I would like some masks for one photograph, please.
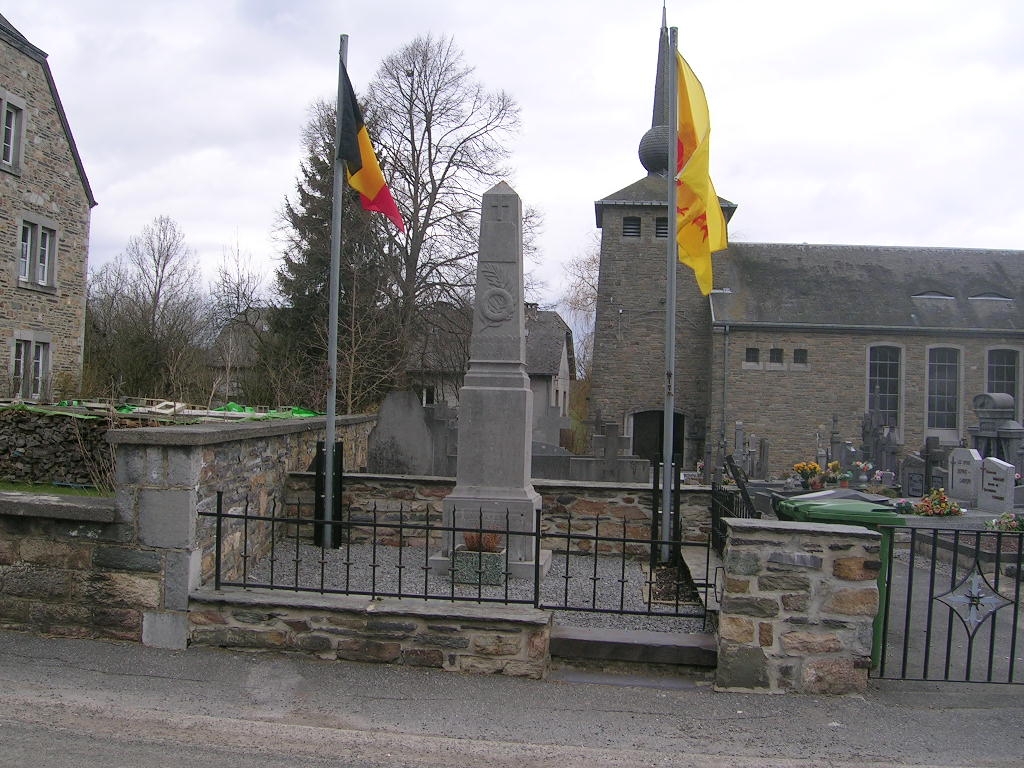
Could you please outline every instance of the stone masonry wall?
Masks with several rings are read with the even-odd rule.
[[[726,519],[728,538],[724,554],[725,582],[719,617],[717,685],[718,689],[769,692],[789,691],[816,694],[839,694],[865,690],[870,664],[873,620],[878,610],[879,533],[861,527],[737,519]]]
[[[569,530],[577,536],[624,537],[628,539],[645,539],[650,537],[651,489],[645,486],[598,483],[581,486],[566,482],[540,481],[533,485],[542,497],[542,547],[562,552],[568,548],[581,552],[589,552],[594,542],[586,538],[566,539]],[[429,518],[431,524],[441,524],[443,502],[454,486],[454,480],[446,478],[350,474],[345,476],[342,503],[351,509],[353,522],[370,521],[376,508],[378,523],[400,523],[422,524]],[[682,488],[680,499],[684,542],[706,543],[710,528],[710,491],[704,487]],[[286,515],[291,516],[312,516],[313,498],[313,473],[294,473],[288,478],[285,496],[289,503]],[[379,540],[386,544],[398,544],[397,529],[378,528]],[[618,551],[622,548],[614,542],[597,542],[600,551]],[[627,544],[637,555],[647,550],[641,545]],[[371,530],[367,528],[356,532],[368,539]],[[422,546],[422,542],[413,541],[405,543]]]
[[[604,208],[601,242],[599,288],[596,309],[590,415],[600,410],[603,417],[626,427],[626,417],[641,411],[660,411],[664,404],[664,356],[666,276],[666,239],[655,237],[655,218],[667,216],[665,205],[614,205]],[[685,415],[686,425],[684,466],[691,468],[702,455],[703,433],[711,389],[711,339],[705,330],[711,323],[709,303],[699,292],[690,270],[681,266],[677,271],[676,349],[682,351],[676,355],[676,411]],[[631,215],[641,219],[641,236],[636,238],[622,236],[622,219]]]
[[[206,591],[192,596],[190,639],[191,644],[275,651],[292,650],[323,658],[429,667],[452,671],[543,678],[549,658],[550,615],[545,611],[519,606],[501,606],[497,609],[479,605],[407,600],[376,600],[343,596],[317,595],[312,598],[262,590],[219,592]]]
[[[988,337],[871,334],[732,329],[727,337],[721,332],[714,333],[714,383],[708,427],[714,445],[724,418],[726,439],[731,449],[735,421],[743,421],[746,433],[769,439],[771,472],[776,477],[783,477],[797,461],[814,460],[817,433],[832,431],[832,414],[837,415],[839,435],[860,447],[862,418],[866,408],[868,347],[881,344],[901,348],[901,374],[903,379],[901,441],[906,452],[917,451],[925,442],[927,415],[927,364],[929,346],[957,347],[961,352],[960,435],[967,438],[967,427],[975,423],[971,398],[986,389],[987,351],[992,348],[1017,348],[1018,338],[992,336]],[[746,347],[759,348],[761,362],[754,367],[744,363]],[[807,349],[807,366],[793,365],[793,349]],[[783,349],[783,364],[768,364],[768,349]],[[727,386],[722,383],[723,370],[728,374]],[[726,404],[723,412],[723,385]],[[729,361],[725,366],[726,347]]]
[[[141,540],[134,520],[124,517],[111,499],[52,496],[24,493],[0,492],[0,628],[62,636],[142,641],[144,612],[160,607],[166,581],[175,579],[181,565],[175,552],[164,551]]]
[[[52,397],[56,400],[77,394],[81,373],[85,316],[85,293],[90,216],[90,204],[41,63],[9,45],[0,43],[0,87],[25,102],[23,152],[20,169],[0,168],[0,263],[4,264],[0,272],[0,397],[10,396],[14,338],[19,332],[50,344]],[[22,217],[56,227],[55,286],[43,286],[18,282],[15,255],[18,251]]]

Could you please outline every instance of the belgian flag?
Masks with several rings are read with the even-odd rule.
[[[346,69],[342,63],[343,91],[342,102],[339,106],[340,120],[338,159],[344,162],[349,185],[360,193],[361,205],[365,210],[380,212],[389,218],[401,232],[405,232],[404,222],[392,194],[383,177],[379,163],[365,127],[360,109]]]

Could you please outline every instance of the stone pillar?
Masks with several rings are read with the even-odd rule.
[[[816,694],[842,694],[866,689],[872,644],[872,623],[880,605],[876,580],[879,572],[880,533],[857,526],[835,525],[727,518],[728,538],[724,554],[725,584],[719,619],[717,689],[768,693],[786,691]]]
[[[444,501],[444,524],[476,528],[482,517],[484,527],[505,529],[507,512],[510,530],[534,533],[541,498],[530,482],[532,451],[533,396],[525,363],[525,325],[523,295],[522,213],[520,198],[509,185],[502,181],[483,195],[480,240],[469,368],[459,395],[459,442],[455,490]],[[534,565],[534,536],[509,536],[509,566],[513,576],[531,576]],[[447,541],[444,552],[432,560],[436,570],[448,570],[448,556],[461,535]]]

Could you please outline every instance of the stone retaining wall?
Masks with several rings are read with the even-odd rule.
[[[650,533],[651,488],[634,484],[591,483],[586,485],[542,480],[534,482],[534,487],[542,497],[542,547],[558,551],[590,551],[594,541],[586,538],[567,539],[566,535],[570,530],[578,536],[624,537],[630,539],[648,539]],[[456,480],[449,478],[375,475],[347,473],[343,485],[342,503],[351,509],[354,521],[369,520],[371,512],[376,509],[378,523],[399,525],[399,513],[406,523],[441,523],[443,502],[454,486]],[[681,489],[680,500],[684,541],[706,543],[710,530],[710,490],[702,485]],[[288,476],[285,496],[288,503],[288,516],[310,515],[314,499],[314,473],[293,473]],[[378,539],[384,543],[397,544],[397,529],[378,528]],[[621,546],[612,542],[598,542],[600,551],[621,551]],[[357,529],[357,540],[370,538],[370,528]],[[642,545],[626,544],[638,553],[645,549]]]
[[[547,612],[523,606],[488,607],[469,604],[387,599],[383,600],[331,595],[304,596],[275,591],[257,590],[218,592],[206,590],[193,593],[190,609],[190,638],[191,644],[275,651],[299,651],[323,658],[431,667],[452,671],[542,678],[549,660],[550,616]]]
[[[166,589],[173,591],[175,581],[187,573],[187,566],[174,553],[151,546],[140,540],[137,527],[121,516],[113,500],[6,492],[0,493],[0,628],[39,632],[49,635],[143,641],[143,613],[164,603]]]
[[[879,570],[880,533],[859,527],[726,518],[728,537],[724,553],[724,590],[719,617],[717,687],[721,689],[768,692],[790,691],[818,694],[864,691],[870,666],[872,623],[880,605],[876,580]]]

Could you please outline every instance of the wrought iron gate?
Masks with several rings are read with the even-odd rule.
[[[886,528],[881,531],[895,540],[886,567],[885,589],[878,619],[881,623],[881,644],[875,649],[877,664],[872,676],[888,679],[1002,683],[1024,683],[1024,612],[1022,608],[1022,554],[1024,533],[950,529]]]

